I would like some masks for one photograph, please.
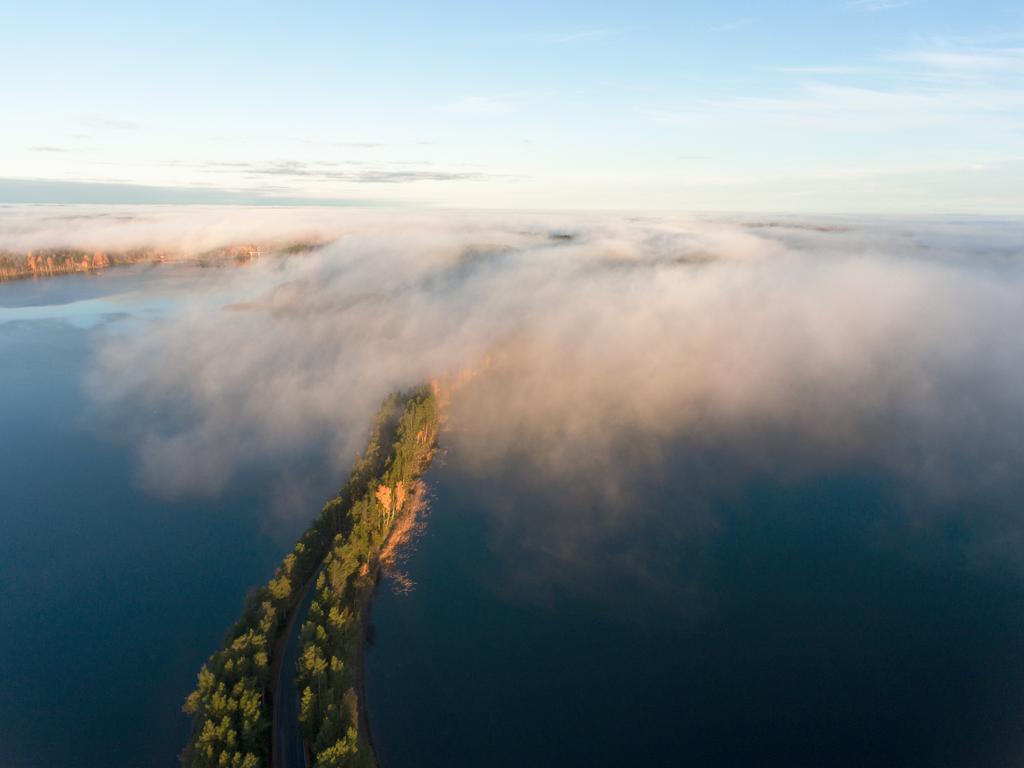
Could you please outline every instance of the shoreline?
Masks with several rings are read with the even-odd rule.
[[[403,516],[415,518],[417,510],[423,508],[419,495],[425,491],[423,486],[411,500],[405,511],[395,520],[387,537],[382,543],[381,550],[370,573],[372,581],[359,607],[361,640],[354,663],[358,708],[359,729],[367,746],[372,765],[380,767],[381,763],[373,737],[366,696],[366,676],[365,659],[371,640],[373,604],[382,583],[386,576],[386,563],[380,554],[387,552],[389,548],[408,540],[404,529],[397,524]],[[277,695],[277,684],[284,659],[284,651],[300,610],[322,569],[322,564],[310,578],[297,599],[296,607],[274,647],[272,670],[272,679],[275,683],[271,693],[272,724],[271,737],[270,768],[275,766],[276,746],[277,707],[279,703]],[[312,764],[312,748],[303,736],[302,742],[308,766]]]
[[[300,696],[299,723],[289,709],[285,720],[274,724],[278,738],[289,738],[299,729],[306,761],[349,759],[354,767],[376,768],[379,764],[366,695],[366,658],[373,633],[373,602],[385,574],[394,563],[396,549],[410,539],[427,494],[422,477],[435,456],[439,423],[436,399],[432,388],[424,386],[408,398],[396,423],[391,451],[376,474],[368,477],[346,515],[348,522],[336,535],[318,567],[312,606],[301,630],[298,652],[290,655],[291,645],[285,652],[285,664],[292,655],[298,659],[295,693]]]
[[[293,242],[268,245],[249,243],[225,245],[200,253],[165,251],[143,247],[117,252],[70,247],[52,248],[21,252],[0,251],[0,283],[58,278],[73,275],[98,275],[122,267],[144,265],[180,264],[210,267],[245,266],[268,256],[288,256],[310,252],[323,246],[326,242]]]
[[[373,735],[366,692],[366,654],[371,642],[373,605],[381,584],[387,576],[387,568],[395,563],[394,553],[405,544],[409,543],[417,531],[416,526],[421,511],[427,506],[427,484],[420,478],[404,509],[393,522],[387,538],[383,541],[372,573],[373,579],[362,610],[360,633],[363,640],[359,645],[355,668],[359,726],[370,754],[371,765],[382,768],[382,763]],[[428,460],[432,464],[436,448]]]

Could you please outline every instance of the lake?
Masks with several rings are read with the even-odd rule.
[[[401,567],[416,587],[402,595],[385,579],[373,607],[374,641],[367,658],[367,697],[373,736],[384,766],[603,766],[640,765],[1019,766],[1024,758],[1024,578],[1011,559],[978,557],[976,517],[1020,516],[1021,481],[947,501],[925,500],[902,476],[862,455],[847,462],[779,474],[725,452],[707,454],[681,440],[635,452],[661,457],[656,471],[638,459],[627,462],[626,498],[560,485],[512,458],[482,473],[465,446],[445,435],[442,455],[427,476],[433,498],[426,528]],[[238,614],[247,589],[263,581],[340,481],[318,457],[328,446],[318,437],[273,459],[250,459],[215,493],[162,496],[140,480],[132,423],[173,417],[126,398],[96,405],[95,355],[109,340],[146,332],[200,300],[220,306],[245,300],[245,281],[216,282],[216,271],[168,265],[0,285],[0,611],[0,766],[173,766],[189,732],[180,708],[200,666]],[[280,510],[281,484],[306,488],[306,500]],[[942,521],[922,530],[922,517]]]
[[[368,655],[368,698],[373,735],[384,766],[744,766],[1020,766],[1024,757],[1024,586],[1018,570],[972,561],[966,553],[971,534],[961,520],[973,510],[951,510],[942,529],[919,536],[907,521],[915,504],[891,475],[871,466],[853,466],[784,480],[750,471],[738,477],[729,457],[710,458],[711,473],[737,480],[696,500],[686,486],[698,473],[688,472],[686,451],[669,452],[670,477],[651,488],[637,481],[634,508],[645,512],[636,523],[608,526],[599,502],[522,487],[525,473],[511,467],[496,475],[459,471],[467,459],[455,449],[430,473],[434,497],[427,529],[404,565],[416,588],[406,595],[384,585],[374,605],[374,645]],[[544,542],[529,530],[540,527]]]
[[[291,517],[273,516],[268,502],[281,475],[309,475],[305,454],[282,466],[249,466],[215,497],[163,500],[138,485],[135,448],[120,432],[138,416],[125,403],[99,416],[85,383],[98,345],[113,334],[137,333],[142,324],[173,316],[196,283],[210,279],[210,270],[169,266],[119,269],[100,276],[86,275],[0,284],[0,617],[0,763],[7,768],[50,766],[174,766],[188,735],[188,721],[179,709],[200,668],[239,613],[247,589],[265,580],[319,507],[319,503]],[[339,482],[316,475],[324,499]]]

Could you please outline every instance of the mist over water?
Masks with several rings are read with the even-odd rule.
[[[174,312],[139,312],[131,333],[103,332],[76,365],[92,417],[117,437],[131,477],[154,503],[210,509],[243,479],[273,468],[260,526],[294,526],[318,510],[318,477],[344,477],[383,396],[429,378],[462,373],[448,409],[443,458],[429,477],[436,496],[426,533],[404,567],[418,587],[404,598],[383,590],[375,606],[377,644],[369,655],[370,715],[385,765],[440,764],[751,764],[1018,765],[1024,748],[1024,463],[1024,234],[1019,220],[735,219],[638,215],[532,215],[276,210],[261,219],[246,209],[204,209],[184,218],[164,208],[126,212],[4,212],[0,249],[51,244],[202,249],[240,241],[316,239],[321,249],[233,269],[208,271],[174,291]]]
[[[631,508],[640,514],[612,535],[595,535],[590,525],[612,512],[600,504],[521,485],[524,467],[506,466],[486,478],[462,468],[473,460],[454,449],[430,477],[435,496],[427,530],[403,567],[417,582],[410,595],[383,588],[374,605],[375,639],[368,657],[368,695],[374,735],[384,765],[655,765],[1016,766],[1024,756],[1024,587],[1018,574],[967,562],[968,534],[962,519],[920,539],[902,521],[932,511],[891,474],[869,466],[851,466],[784,481],[765,472],[737,471],[728,455],[702,459],[673,451],[672,472],[654,484],[633,485]],[[730,475],[734,482],[695,497],[692,476],[709,471]],[[586,539],[586,558],[572,537]]]
[[[324,447],[312,441],[300,452],[272,463],[250,463],[215,495],[172,499],[156,497],[138,484],[138,447],[121,432],[142,417],[127,401],[97,413],[84,381],[105,338],[127,336],[173,315],[191,287],[211,277],[207,270],[167,266],[119,269],[98,277],[83,275],[0,285],[0,568],[0,610],[4,630],[0,639],[0,765],[10,768],[49,766],[172,768],[190,729],[180,708],[200,666],[236,618],[249,587],[266,579],[323,499],[338,485],[333,472],[322,472]],[[308,491],[293,510],[278,506],[282,493],[297,484]]]
[[[454,395],[450,440],[462,443],[476,471],[485,476],[509,458],[530,464],[530,474],[566,493],[600,496],[607,513],[569,536],[565,548],[581,545],[596,527],[630,525],[642,512],[630,503],[635,480],[665,475],[665,445],[681,441],[694,456],[729,455],[738,474],[755,471],[786,479],[864,462],[897,474],[911,493],[936,502],[913,523],[923,531],[978,495],[1006,493],[1018,481],[1024,422],[1024,282],[1019,221],[740,221],[662,217],[343,213],[320,211],[316,232],[335,231],[339,238],[310,254],[220,272],[191,292],[184,311],[138,335],[112,339],[102,348],[92,376],[98,404],[132,402],[161,417],[132,424],[144,483],[165,496],[214,493],[249,461],[288,454],[314,435],[331,443],[330,457],[340,476],[361,447],[366,422],[385,393],[459,371],[470,381]],[[1019,561],[1022,530],[1016,515],[988,510],[969,514],[973,555]],[[696,498],[735,479],[709,470],[690,485]],[[290,231],[309,225],[315,214],[303,211]]]

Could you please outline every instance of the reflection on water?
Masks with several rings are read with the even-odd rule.
[[[609,526],[600,501],[530,484],[513,465],[485,476],[460,470],[465,458],[456,449],[431,473],[435,496],[429,525],[406,567],[418,587],[408,596],[383,588],[374,607],[375,645],[368,657],[368,697],[374,736],[385,766],[606,766],[639,765],[1018,766],[1024,756],[1024,582],[1016,569],[970,557],[972,530],[962,522],[978,509],[943,509],[938,529],[918,531],[915,504],[898,479],[870,467],[847,467],[781,480],[754,471],[698,501],[687,485],[694,477],[681,450],[674,470],[653,490],[636,477],[636,524]],[[732,478],[737,474],[726,457],[700,471]],[[571,539],[587,541],[585,549],[565,545]]]
[[[172,501],[155,499],[135,485],[137,457],[120,436],[136,416],[130,405],[120,404],[101,421],[92,410],[83,383],[97,345],[106,335],[142,332],[140,323],[176,313],[201,280],[209,283],[210,273],[183,267],[162,267],[0,285],[0,617],[0,764],[6,768],[49,766],[174,766],[187,735],[187,721],[179,710],[201,664],[236,616],[248,587],[264,581],[303,526],[302,515],[268,524],[268,503],[281,476],[308,474],[305,456],[275,467],[251,466],[220,497]],[[315,499],[326,497],[335,480],[315,477]]]

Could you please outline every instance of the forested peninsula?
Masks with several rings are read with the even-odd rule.
[[[263,768],[272,764],[275,654],[281,653],[282,635],[308,588],[315,589],[307,620],[301,626],[296,688],[301,697],[300,720],[313,765],[320,767],[376,765],[360,702],[365,619],[380,570],[381,558],[393,532],[423,497],[421,477],[433,458],[439,429],[439,396],[434,385],[387,397],[376,417],[366,449],[339,494],[325,504],[319,516],[279,566],[271,580],[248,595],[243,614],[227,634],[222,648],[213,654],[199,672],[196,690],[188,696],[183,710],[192,717],[192,735],[181,757],[184,768]]]

